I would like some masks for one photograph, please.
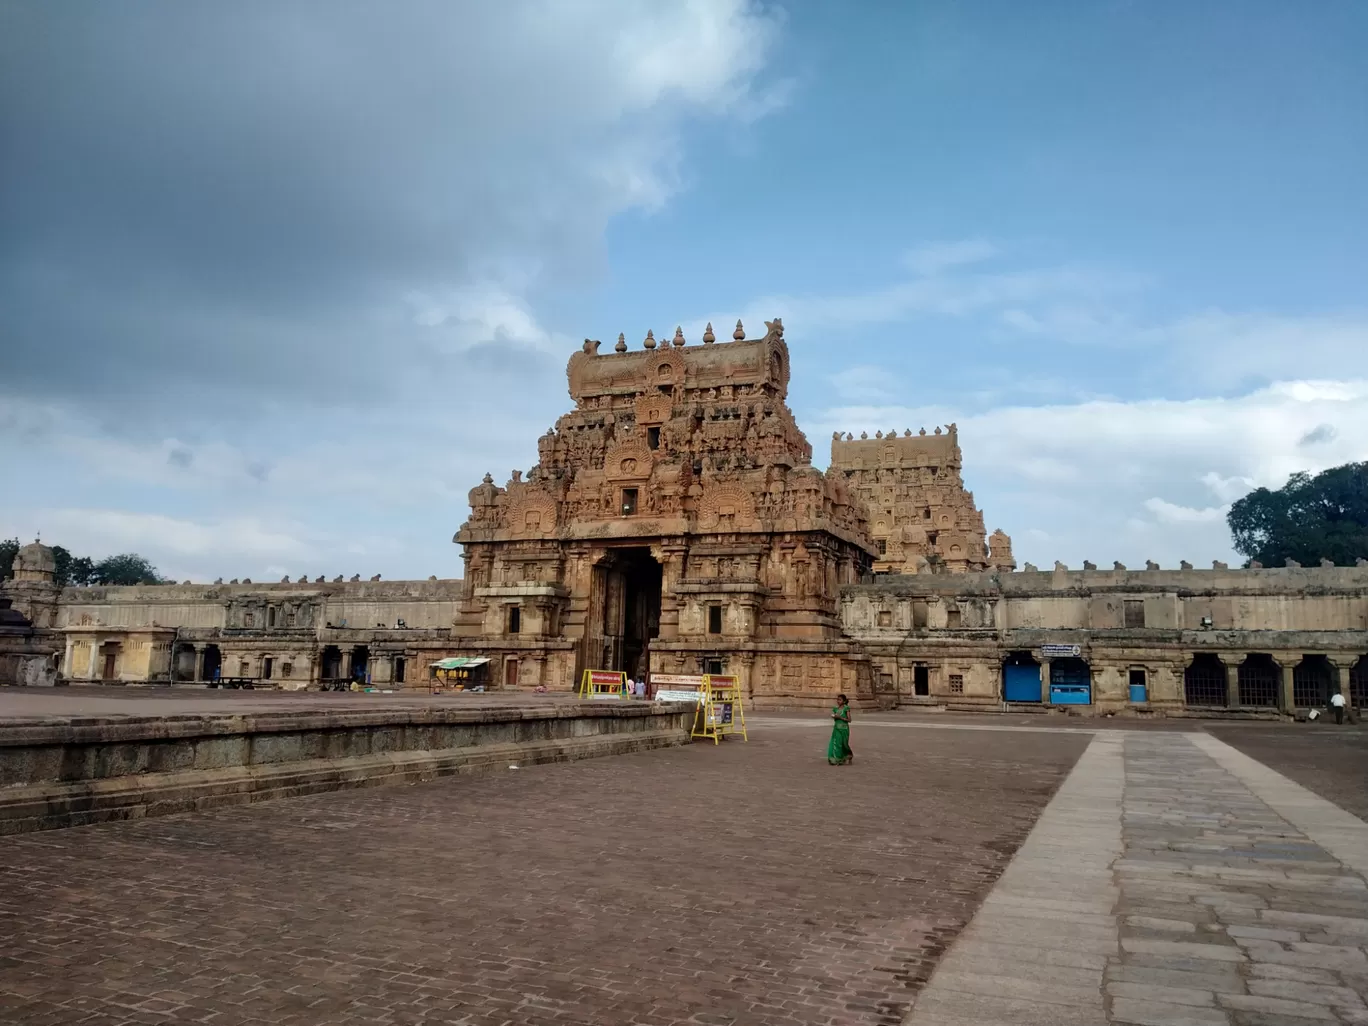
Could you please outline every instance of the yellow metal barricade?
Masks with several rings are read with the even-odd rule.
[[[704,675],[701,700],[696,713],[692,736],[712,739],[716,745],[723,736],[737,734],[748,741],[745,723],[743,702],[738,678],[733,675]]]
[[[578,695],[581,699],[602,700],[619,700],[624,698],[626,693],[626,673],[619,671],[593,670],[585,669]]]

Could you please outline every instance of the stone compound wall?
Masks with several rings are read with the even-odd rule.
[[[1299,676],[1313,672],[1328,676],[1330,689],[1359,696],[1368,672],[1368,567],[1294,568],[1242,570],[1100,570],[884,577],[842,590],[842,629],[871,655],[876,692],[904,703],[1000,709],[1003,699],[1003,664],[1012,654],[1027,655],[1042,664],[1048,689],[1049,661],[1042,646],[1076,645],[1091,674],[1092,704],[1075,710],[1084,714],[1114,712],[1217,713],[1254,708],[1238,699],[1241,675],[1251,654],[1270,658],[1278,675],[1276,700],[1254,711],[1293,712],[1307,703],[1297,700]],[[1215,672],[1228,672],[1230,700],[1193,709],[1187,675],[1200,655]],[[1132,671],[1142,671],[1148,698],[1138,705],[1129,698]]]

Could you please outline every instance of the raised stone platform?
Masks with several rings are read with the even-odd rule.
[[[0,696],[0,835],[235,805],[267,799],[389,783],[409,783],[451,774],[617,754],[688,743],[693,707],[673,703],[583,702],[562,698],[478,696],[290,695],[242,696],[168,695],[143,698],[67,692],[42,694],[6,689]]]

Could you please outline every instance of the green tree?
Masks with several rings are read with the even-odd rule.
[[[1233,536],[1233,548],[1249,559],[1269,566],[1282,565],[1288,558],[1309,566],[1325,557],[1340,565],[1352,565],[1357,558],[1368,558],[1368,461],[1332,468],[1313,476],[1305,472],[1292,475],[1281,489],[1258,488],[1234,503],[1226,517]]]
[[[55,564],[54,583],[62,587],[70,583],[71,569],[74,558],[68,550],[61,546],[51,546]]]
[[[91,558],[83,556],[74,558],[71,562],[69,573],[69,584],[78,585],[89,585],[94,583],[95,563]]]
[[[12,564],[20,545],[18,538],[0,540],[0,580],[8,579],[13,576]]]
[[[94,571],[94,562],[88,557],[75,557],[62,546],[52,546],[55,565],[55,574],[54,583],[61,587],[72,585],[86,585],[91,583]]]
[[[103,585],[128,585],[165,583],[154,567],[145,557],[132,553],[128,553],[106,557],[93,565],[92,583]]]

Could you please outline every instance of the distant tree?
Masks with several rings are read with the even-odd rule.
[[[0,580],[8,579],[13,576],[12,564],[20,545],[18,538],[14,538],[0,541]]]
[[[61,546],[51,546],[55,564],[54,581],[58,586],[66,586],[70,581],[71,568],[74,558],[68,550]]]
[[[56,567],[54,583],[62,587],[70,585],[86,585],[91,583],[94,570],[94,562],[88,557],[75,557],[62,546],[53,546],[52,550]]]
[[[95,562],[88,557],[81,556],[71,560],[68,583],[75,585],[89,585],[94,583],[95,569]]]
[[[92,583],[104,585],[128,585],[165,583],[154,567],[145,557],[132,553],[128,553],[107,557],[94,564],[92,572]]]
[[[1244,556],[1268,566],[1282,565],[1289,558],[1306,565],[1314,565],[1323,557],[1342,565],[1352,565],[1358,557],[1368,558],[1368,461],[1335,467],[1315,475],[1296,473],[1279,489],[1258,488],[1234,503],[1226,517],[1233,536],[1233,547]]]

